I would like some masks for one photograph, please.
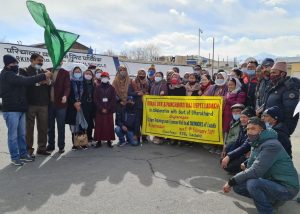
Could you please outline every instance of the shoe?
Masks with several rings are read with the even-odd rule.
[[[47,145],[46,151],[51,152],[55,150],[55,148],[48,146]]]
[[[126,145],[127,144],[126,140],[125,142],[119,142],[118,145],[120,147],[122,147]]]
[[[66,151],[64,149],[59,149],[58,153],[62,154]]]
[[[102,145],[101,141],[98,141],[95,146],[95,148],[99,148],[103,146]]]
[[[48,156],[52,154],[51,153],[45,150],[41,151],[37,151],[37,154],[40,155]],[[32,156],[31,155],[31,157],[32,157]]]
[[[112,142],[111,141],[107,141],[107,145],[109,148],[113,148]]]
[[[72,152],[73,151],[79,150],[79,147],[75,146],[73,146],[72,148]]]
[[[15,160],[12,160],[11,163],[16,166],[22,166],[25,164],[19,159]]]
[[[82,146],[80,147],[84,150],[87,150],[89,148],[86,146]]]
[[[36,160],[29,155],[25,155],[27,156],[20,157],[20,160],[24,162],[34,162],[32,161]]]

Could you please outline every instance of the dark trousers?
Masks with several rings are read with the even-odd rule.
[[[66,108],[58,108],[51,102],[50,102],[48,110],[48,147],[52,149],[56,148],[55,147],[55,119],[57,123],[58,141],[58,146],[60,150],[64,149],[65,145],[65,122],[66,112]]]
[[[241,165],[246,159],[244,155],[242,155],[242,156],[229,161],[227,168],[225,168],[226,171],[232,174],[236,174],[240,172],[241,170]]]
[[[26,114],[26,141],[29,154],[32,154],[34,151],[33,145],[34,141],[34,132],[35,120],[37,121],[37,125],[38,137],[37,141],[38,147],[38,151],[44,151],[46,150],[47,140],[48,118],[48,106],[29,106],[28,112]]]

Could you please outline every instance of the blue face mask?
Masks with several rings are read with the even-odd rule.
[[[155,73],[155,71],[151,70],[149,71],[148,72],[148,77],[153,77]]]
[[[250,76],[254,76],[256,72],[255,70],[247,70],[246,73]]]
[[[159,82],[162,81],[162,77],[156,76],[155,78],[155,82]]]
[[[267,129],[273,128],[272,127],[272,125],[268,122],[265,123]]]
[[[75,79],[80,79],[82,75],[81,73],[74,73],[74,75],[73,75]]]
[[[234,120],[236,121],[240,119],[240,114],[232,114]]]

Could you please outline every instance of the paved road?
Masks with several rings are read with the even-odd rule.
[[[251,200],[240,197],[233,193],[225,195],[221,192],[222,186],[229,176],[220,169],[218,156],[210,154],[199,145],[192,148],[182,148],[165,145],[158,146],[151,144],[145,144],[139,147],[126,146],[121,148],[117,147],[110,149],[105,146],[99,149],[91,148],[85,151],[72,152],[69,131],[66,127],[67,137],[66,154],[60,155],[55,151],[51,157],[44,157],[38,156],[35,162],[18,168],[9,164],[9,156],[7,152],[6,135],[6,128],[2,117],[0,114],[0,213],[88,213],[208,213],[229,213],[234,214],[257,213]],[[299,125],[293,137],[293,148],[295,164],[300,173],[300,130]],[[279,213],[299,213],[300,207],[295,201],[291,201],[279,209]]]

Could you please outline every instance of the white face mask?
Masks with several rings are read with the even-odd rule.
[[[102,79],[101,77],[101,82],[104,83],[108,83],[109,82],[109,78],[105,77],[103,77]]]
[[[86,80],[91,80],[92,79],[92,75],[86,74],[84,76]]]
[[[216,78],[215,83],[217,86],[222,86],[226,84],[224,83],[226,83],[224,79],[217,79]]]
[[[40,70],[42,66],[38,64],[37,64],[34,66],[36,70]]]
[[[96,75],[95,75],[97,79],[100,79],[101,77],[101,73],[96,73]]]

